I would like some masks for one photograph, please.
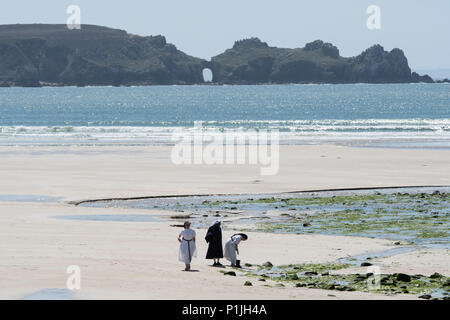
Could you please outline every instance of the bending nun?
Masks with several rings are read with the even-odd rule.
[[[241,268],[240,261],[241,260],[237,260],[237,256],[239,252],[238,246],[241,241],[245,241],[249,238],[246,234],[240,233],[232,236],[230,240],[228,240],[225,246],[225,258],[231,262],[231,266]]]

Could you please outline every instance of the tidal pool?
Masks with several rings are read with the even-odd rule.
[[[23,297],[24,300],[74,300],[73,296],[72,291],[68,290],[69,289],[53,288],[46,288],[48,289],[43,289],[36,292]]]
[[[399,188],[364,190],[286,193],[278,194],[202,196],[191,196],[127,200],[93,201],[82,203],[81,206],[100,207],[117,207],[151,209],[175,212],[179,215],[162,215],[160,219],[189,219],[195,228],[206,228],[215,220],[221,220],[225,229],[244,231],[304,234],[319,234],[357,236],[387,239],[391,239],[400,246],[394,249],[339,259],[336,263],[280,266],[254,266],[250,268],[244,268],[246,275],[256,277],[261,281],[269,279],[284,285],[345,291],[372,291],[388,294],[415,294],[428,299],[449,299],[450,278],[443,275],[435,274],[431,276],[396,274],[381,274],[380,287],[372,288],[367,284],[372,274],[333,274],[333,270],[361,266],[361,263],[375,257],[386,257],[423,248],[450,248],[450,187],[426,187],[422,188]]]
[[[428,187],[426,188],[400,188],[350,191],[308,192],[256,195],[204,196],[157,198],[133,200],[115,200],[84,203],[80,206],[138,208],[177,211],[189,218],[195,227],[206,227],[219,218],[223,223],[224,228],[246,231],[255,231],[281,233],[346,235],[390,239],[405,243],[430,247],[449,247],[450,239],[450,187]]]
[[[333,271],[350,267],[352,264],[344,263],[306,264],[275,266],[267,263],[264,265],[257,265],[247,269],[246,275],[250,277],[254,277],[261,281],[271,280],[288,286],[302,287],[342,291],[355,291],[370,292],[388,294],[414,294],[426,299],[437,299],[448,300],[450,292],[450,277],[435,273],[429,276],[419,275],[421,274],[411,275],[399,273],[391,274],[382,274],[374,275],[373,273],[357,274],[339,274],[333,273]]]
[[[118,214],[116,215],[75,215],[59,216],[55,216],[55,218],[62,219],[74,220],[97,221],[101,221],[124,222],[161,222],[165,220],[154,216],[146,215],[130,215]]]
[[[0,194],[0,201],[17,202],[40,202],[49,203],[61,201],[63,199],[60,197],[55,197],[39,195],[27,195],[5,194]]]

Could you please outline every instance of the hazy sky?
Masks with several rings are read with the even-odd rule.
[[[123,1],[101,0],[42,0],[36,1],[15,0],[2,3],[0,7],[0,24],[27,23],[65,23],[68,17],[66,10],[69,4],[79,5],[81,9],[81,22],[118,28],[140,35],[163,35],[180,49],[191,55],[207,59],[232,46],[235,40],[255,36],[259,37],[273,46],[286,47],[302,47],[308,42],[319,39],[335,44],[340,50],[342,56],[354,56],[375,43],[379,43],[389,50],[397,46],[404,50],[413,70],[422,69],[450,68],[450,0],[265,0],[129,0]],[[369,5],[378,5],[381,9],[381,30],[369,30],[366,25],[367,16],[366,10]]]

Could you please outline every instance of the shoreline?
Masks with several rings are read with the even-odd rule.
[[[308,85],[367,85],[406,84],[419,84],[423,85],[434,84],[445,84],[450,83],[450,81],[442,81],[446,79],[433,79],[433,82],[361,82],[312,82],[288,83],[290,82],[282,83],[254,83],[250,84],[246,83],[235,83],[233,84],[229,83],[213,82],[207,81],[199,83],[159,84],[154,84],[146,83],[142,84],[116,85],[113,84],[109,85],[100,84],[100,85],[76,85],[52,84],[54,83],[46,84],[42,84],[34,86],[19,86],[11,85],[13,86],[0,85],[0,88],[104,88],[118,88],[141,87],[160,87],[183,86],[280,86],[293,85],[297,86]]]
[[[16,238],[9,246],[3,245],[0,255],[2,261],[0,282],[6,291],[0,290],[0,299],[18,299],[47,288],[64,288],[67,275],[65,271],[68,265],[80,265],[83,277],[81,291],[75,293],[79,298],[126,299],[191,299],[182,297],[188,291],[199,290],[192,299],[204,299],[213,295],[216,299],[246,298],[251,293],[255,299],[288,299],[297,297],[301,299],[326,299],[331,292],[321,290],[313,291],[294,288],[270,288],[257,284],[249,290],[243,290],[242,286],[247,277],[239,272],[237,277],[228,277],[221,274],[218,269],[209,267],[209,262],[202,259],[207,247],[202,239],[207,230],[197,228],[199,256],[193,261],[193,268],[200,271],[186,276],[176,258],[177,245],[175,238],[179,229],[171,227],[169,222],[136,223],[132,222],[100,222],[53,219],[54,213],[69,215],[78,212],[97,214],[101,211],[110,214],[128,213],[147,214],[151,211],[114,209],[68,207],[61,204],[32,204],[0,203],[1,210],[14,214],[16,218],[0,216],[2,223],[0,227],[2,238]],[[240,249],[245,262],[263,264],[267,259],[276,264],[311,262],[332,262],[342,256],[379,250],[391,246],[393,241],[355,237],[342,237],[315,235],[282,235],[255,233],[248,233],[253,241]],[[364,294],[360,297],[352,292],[337,293],[337,297],[356,299],[373,298],[416,298],[409,296],[392,297],[376,294]],[[219,281],[225,290],[221,293],[206,284]],[[301,252],[295,250],[300,243],[306,248],[313,246],[314,250]],[[147,246],[156,239],[158,247]],[[26,226],[17,222],[26,218]],[[153,286],[159,287],[156,296]],[[231,231],[224,231],[224,235],[230,235]],[[39,224],[41,230],[34,230]],[[285,248],[280,253],[280,245]],[[171,284],[166,287],[162,283]]]
[[[175,299],[186,300],[209,299],[248,299],[249,295],[254,299],[264,300],[281,299],[417,299],[417,295],[407,294],[388,295],[379,293],[335,291],[308,288],[282,287],[271,281],[259,282],[254,278],[245,275],[245,270],[212,268],[202,255],[206,253],[206,244],[202,241],[207,229],[197,229],[199,255],[193,262],[193,269],[199,272],[185,274],[176,258],[177,245],[175,239],[179,229],[170,226],[170,222],[122,222],[82,221],[55,219],[54,214],[70,215],[75,213],[92,214],[104,213],[111,214],[131,213],[136,214],[156,214],[157,210],[110,208],[84,208],[69,206],[62,203],[16,203],[0,202],[1,211],[7,211],[13,216],[0,215],[0,238],[8,239],[15,238],[8,246],[4,240],[0,254],[0,282],[6,291],[0,289],[0,299],[20,299],[52,289],[65,290],[65,282],[68,275],[64,270],[70,265],[79,265],[82,270],[82,290],[70,292],[73,299]],[[257,232],[247,232],[252,241],[241,246],[241,256],[245,263],[260,264],[270,261],[275,265],[314,263],[334,263],[346,258],[400,248],[390,240],[348,236],[269,234]],[[390,257],[378,258],[383,271],[389,271],[428,274],[439,271],[450,275],[448,250],[425,249]],[[339,269],[338,274],[365,272],[365,268]],[[224,276],[220,270],[236,271],[237,277]],[[246,280],[252,280],[253,286],[248,288],[242,286]],[[222,290],[208,286],[210,282],[219,283]],[[416,263],[410,265],[411,255],[417,252]],[[147,246],[157,239],[158,246]],[[232,231],[224,231],[224,236],[231,235]],[[34,230],[39,225],[41,230]]]
[[[117,197],[198,193],[274,193],[289,190],[313,190],[326,187],[330,189],[400,185],[450,185],[450,150],[392,150],[381,152],[377,150],[330,146],[280,147],[281,169],[277,176],[260,177],[258,168],[247,166],[238,167],[216,166],[205,167],[189,166],[175,166],[169,161],[168,147],[97,147],[93,148],[71,147],[73,154],[35,153],[26,150],[12,154],[3,153],[0,157],[0,194],[19,195],[45,195],[49,197],[59,197],[59,202],[22,202],[0,201],[0,299],[20,299],[49,288],[65,288],[67,265],[79,265],[82,271],[82,290],[74,293],[74,298],[87,299],[250,299],[417,299],[416,295],[389,295],[359,292],[345,292],[305,288],[265,286],[263,282],[252,281],[253,287],[242,286],[248,278],[238,272],[236,277],[225,276],[202,258],[207,248],[203,240],[205,229],[197,229],[199,254],[192,266],[200,272],[182,273],[183,266],[176,260],[178,228],[171,227],[171,222],[112,222],[56,219],[55,216],[88,215],[118,215],[125,214],[146,215],[169,214],[157,209],[97,208],[70,205],[66,202],[84,198]],[[397,248],[391,240],[343,236],[279,234],[249,232],[250,240],[241,247],[242,261],[260,265],[270,260],[274,265],[311,262],[316,263],[334,262],[346,257]],[[432,271],[428,265],[440,266],[439,271],[450,274],[448,256],[441,251],[427,250],[426,254],[414,256],[414,265],[408,265],[411,254],[380,260],[383,268],[400,272],[428,273]],[[0,147],[0,151],[7,151],[15,148]],[[225,237],[232,233],[224,230]]]
[[[270,195],[263,193],[260,194],[241,193],[237,194],[185,194],[171,195],[149,196],[136,197],[116,198],[90,199],[66,202],[69,204],[77,206],[82,204],[89,203],[113,201],[141,200],[152,199],[177,198],[200,197],[228,196],[231,197],[235,196],[266,195]],[[419,186],[395,186],[361,187],[331,189],[300,190],[292,191],[285,191],[273,193],[269,193],[271,195],[276,195],[298,193],[320,193],[325,192],[348,191],[364,191],[369,190],[402,189],[425,188],[449,188],[450,185],[421,185]]]
[[[148,146],[136,147],[132,146],[58,147],[39,148],[11,147],[0,147],[0,172],[3,178],[0,182],[0,194],[44,195],[63,198],[66,202],[93,199],[129,198],[192,194],[258,194],[305,190],[368,188],[388,186],[441,186],[450,185],[450,150],[429,150],[357,148],[327,145],[309,146],[280,146],[280,171],[275,176],[259,176],[259,166],[243,165],[238,166],[222,165],[174,165],[170,159],[171,146]]]

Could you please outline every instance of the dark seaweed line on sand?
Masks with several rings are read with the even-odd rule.
[[[116,201],[141,200],[152,199],[177,198],[200,197],[223,196],[234,196],[251,195],[247,193],[241,194],[193,194],[171,195],[146,196],[136,197],[122,197],[112,198],[94,199],[90,199],[75,201],[71,201],[66,203],[77,206],[82,204],[99,202]],[[326,192],[349,191],[378,190],[389,189],[403,189],[426,188],[446,188],[450,187],[450,185],[422,185],[420,186],[393,186],[371,187],[361,187],[345,188],[323,189],[304,190],[298,191],[279,192],[271,193],[270,194],[276,195],[298,193],[315,193]],[[258,195],[263,195],[268,193],[261,193]],[[259,194],[252,194],[253,195],[257,195]]]

